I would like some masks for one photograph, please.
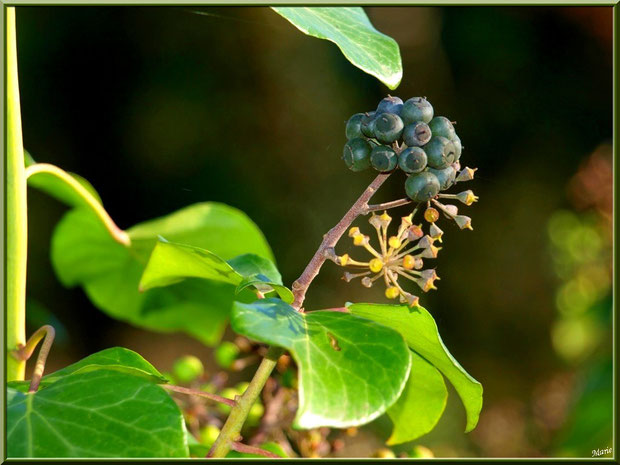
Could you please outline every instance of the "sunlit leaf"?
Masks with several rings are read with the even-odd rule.
[[[279,14],[285,18],[305,34],[335,43],[350,62],[367,73],[376,77],[391,89],[395,89],[399,84],[402,78],[402,64],[399,47],[395,40],[383,34],[376,30],[361,7],[299,7],[271,7]]]
[[[227,323],[236,288],[234,284],[209,280],[188,279],[169,286],[140,292],[138,288],[143,271],[160,236],[172,241],[185,243],[208,250],[225,260],[249,253],[272,260],[272,253],[264,237],[256,225],[241,211],[219,203],[202,203],[190,206],[165,217],[142,223],[126,230],[131,243],[128,247],[114,240],[102,222],[87,209],[75,209],[67,213],[57,226],[52,239],[52,263],[61,282],[68,286],[82,286],[93,303],[111,316],[144,328],[166,332],[183,331],[207,344],[217,343]]]
[[[434,367],[421,357],[414,353],[412,357],[412,368],[405,389],[398,400],[387,412],[394,425],[391,436],[386,443],[390,445],[411,441],[429,432],[435,427],[445,408],[447,400],[447,391],[443,377]]]
[[[174,284],[189,278],[199,278],[234,285],[237,293],[251,286],[255,287],[262,292],[276,291],[282,299],[290,303],[294,300],[292,292],[283,285],[280,274],[270,260],[251,254],[244,254],[227,262],[218,256],[204,249],[183,244],[171,243],[162,240],[155,246],[140,282],[140,289],[145,290]]]
[[[91,371],[78,371],[66,376],[32,394],[25,394],[12,388],[7,388],[7,421],[6,440],[8,457],[95,457],[99,458],[126,457],[159,457],[164,458],[188,456],[187,435],[182,414],[172,398],[159,386],[145,378],[104,368]]]
[[[454,358],[445,346],[440,336],[434,319],[424,308],[393,305],[373,304],[349,304],[348,309],[354,314],[381,323],[398,331],[402,334],[410,348],[423,357],[434,366],[452,383],[460,397],[466,410],[467,418],[466,432],[471,431],[477,424],[482,406],[482,385],[467,373],[464,369]]]
[[[299,406],[294,425],[303,428],[312,428],[321,426],[344,427],[365,424],[385,412],[399,397],[405,385],[411,364],[411,355],[401,335],[389,328],[344,312],[318,311],[303,314],[296,311],[289,305],[278,299],[264,299],[249,304],[235,303],[231,319],[232,328],[237,332],[255,340],[282,347],[290,351],[299,368]]]
[[[102,369],[108,369],[130,374],[134,376],[142,377],[155,383],[167,383],[167,379],[147,361],[137,353],[128,349],[119,347],[114,347],[96,353],[86,357],[75,363],[43,377],[40,383],[40,389],[44,388],[63,378],[64,377],[74,373],[92,371]],[[27,392],[30,381],[16,381],[9,383],[9,386],[23,392]]]

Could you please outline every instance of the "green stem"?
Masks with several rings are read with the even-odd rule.
[[[268,353],[262,361],[244,394],[236,400],[236,405],[232,408],[231,412],[218,437],[209,452],[208,457],[219,458],[226,457],[231,448],[240,446],[233,445],[241,440],[240,433],[250,409],[258,397],[271,373],[275,367],[278,359],[284,352],[281,348],[271,347]],[[300,311],[308,288],[329,255],[328,251],[332,249],[349,226],[368,206],[368,201],[391,174],[379,174],[371,183],[336,226],[326,234],[319,248],[300,277],[293,285],[295,300],[292,305],[296,310]]]
[[[236,398],[236,404],[232,409],[217,439],[208,453],[208,457],[217,458],[223,458],[229,453],[235,443],[241,439],[240,433],[252,406],[260,394],[266,382],[277,363],[278,358],[283,354],[283,350],[275,347],[271,347],[259,366],[255,374],[248,387],[242,396]]]
[[[26,275],[27,251],[27,215],[26,180],[21,125],[18,79],[15,20],[15,9],[9,6],[6,10],[7,58],[7,115],[6,138],[7,142],[6,181],[6,209],[7,219],[6,230],[7,314],[6,343],[7,355],[26,343],[25,324]],[[23,380],[25,375],[25,361],[7,356],[7,381]]]

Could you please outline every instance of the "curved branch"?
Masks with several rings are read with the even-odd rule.
[[[38,388],[44,372],[47,357],[51,349],[55,336],[55,331],[53,327],[49,325],[44,325],[32,334],[24,346],[20,347],[12,353],[13,357],[21,361],[27,361],[31,357],[40,341],[43,340],[35,366],[28,393],[36,392]]]

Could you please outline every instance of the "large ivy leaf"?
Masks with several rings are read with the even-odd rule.
[[[435,427],[445,408],[447,400],[447,390],[442,375],[430,364],[417,354],[413,353],[411,371],[405,389],[398,400],[387,412],[394,425],[392,433],[386,444],[391,445],[411,441],[429,432]]]
[[[176,242],[181,242],[210,250],[226,261],[242,254],[250,253],[272,260],[272,253],[264,237],[256,225],[242,211],[219,203],[200,203],[185,208],[168,216],[139,224],[126,231],[131,245],[125,246],[114,240],[100,219],[88,210],[77,208],[67,213],[57,226],[52,239],[52,264],[63,285],[72,286],[81,285],[93,303],[111,316],[138,326],[165,332],[184,331],[206,344],[217,343],[226,324],[235,294],[235,286],[229,283],[191,279],[166,287],[139,292],[138,286],[148,259],[160,236]]]
[[[172,398],[159,386],[144,378],[110,369],[99,369],[94,371],[75,372],[32,394],[25,394],[12,388],[7,389],[7,429],[6,440],[8,457],[98,457],[188,457],[187,435],[182,414]]]
[[[247,304],[235,302],[231,318],[232,328],[237,332],[258,341],[282,347],[290,351],[299,368],[299,406],[295,422],[296,427],[307,428],[327,426],[340,428],[367,423],[386,411],[399,397],[405,385],[411,367],[411,354],[401,335],[387,327],[347,313],[328,311],[319,311],[303,314],[296,311],[289,305],[279,299],[266,299]]]
[[[270,260],[251,254],[246,254],[235,258],[227,262],[216,255],[204,249],[183,244],[170,243],[166,241],[160,241],[154,248],[140,282],[140,289],[145,290],[161,286],[166,286],[180,282],[188,278],[200,278],[235,285],[238,293],[251,286],[256,287],[259,291],[266,292],[276,291],[282,299],[289,303],[293,302],[293,293],[282,284],[281,275]]]
[[[422,356],[448,378],[455,388],[464,405],[467,417],[466,432],[472,431],[477,424],[482,406],[482,398],[483,390],[482,385],[467,373],[464,369],[454,358],[445,346],[440,336],[434,319],[424,308],[393,305],[373,304],[351,304],[347,307],[354,314],[381,323],[398,331],[402,334],[410,348]]]
[[[64,368],[43,377],[41,380],[39,389],[46,387],[63,378],[74,373],[92,371],[104,368],[130,374],[134,376],[142,377],[155,383],[168,383],[167,379],[147,361],[134,351],[120,347],[114,347],[92,354],[77,362]],[[11,387],[23,392],[27,392],[30,382],[28,381],[17,381],[7,384]]]
[[[350,62],[367,73],[376,77],[391,89],[395,89],[399,84],[402,78],[402,63],[398,45],[395,40],[383,34],[376,30],[361,7],[272,7],[274,11],[285,18],[305,34],[330,41],[336,44]]]

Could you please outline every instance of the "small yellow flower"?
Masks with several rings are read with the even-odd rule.
[[[380,272],[383,267],[383,263],[380,259],[376,258],[373,258],[369,263],[369,268],[373,273],[377,273]]]
[[[391,236],[388,241],[388,245],[393,248],[399,248],[401,244],[401,242],[400,238],[395,236]]]
[[[338,257],[333,251],[330,259],[342,266],[353,267],[358,271],[354,273],[346,272],[343,279],[348,282],[359,277],[363,286],[372,287],[375,282],[382,278],[386,287],[385,296],[390,299],[400,298],[400,302],[413,306],[418,304],[420,298],[405,291],[398,282],[399,278],[404,278],[415,283],[425,292],[434,288],[434,282],[437,278],[434,270],[421,270],[423,266],[423,258],[435,258],[440,249],[433,245],[435,239],[423,233],[421,226],[412,224],[412,214],[402,218],[396,235],[388,236],[387,231],[392,219],[386,212],[380,215],[373,214],[368,222],[376,229],[379,246],[378,251],[370,243],[370,237],[361,233],[358,227],[350,227],[349,234],[353,241],[354,245],[364,247],[373,257],[367,262],[358,261],[345,254]]]
[[[394,299],[397,298],[400,294],[400,292],[398,288],[393,286],[391,287],[386,288],[385,294],[386,298],[390,299]]]

